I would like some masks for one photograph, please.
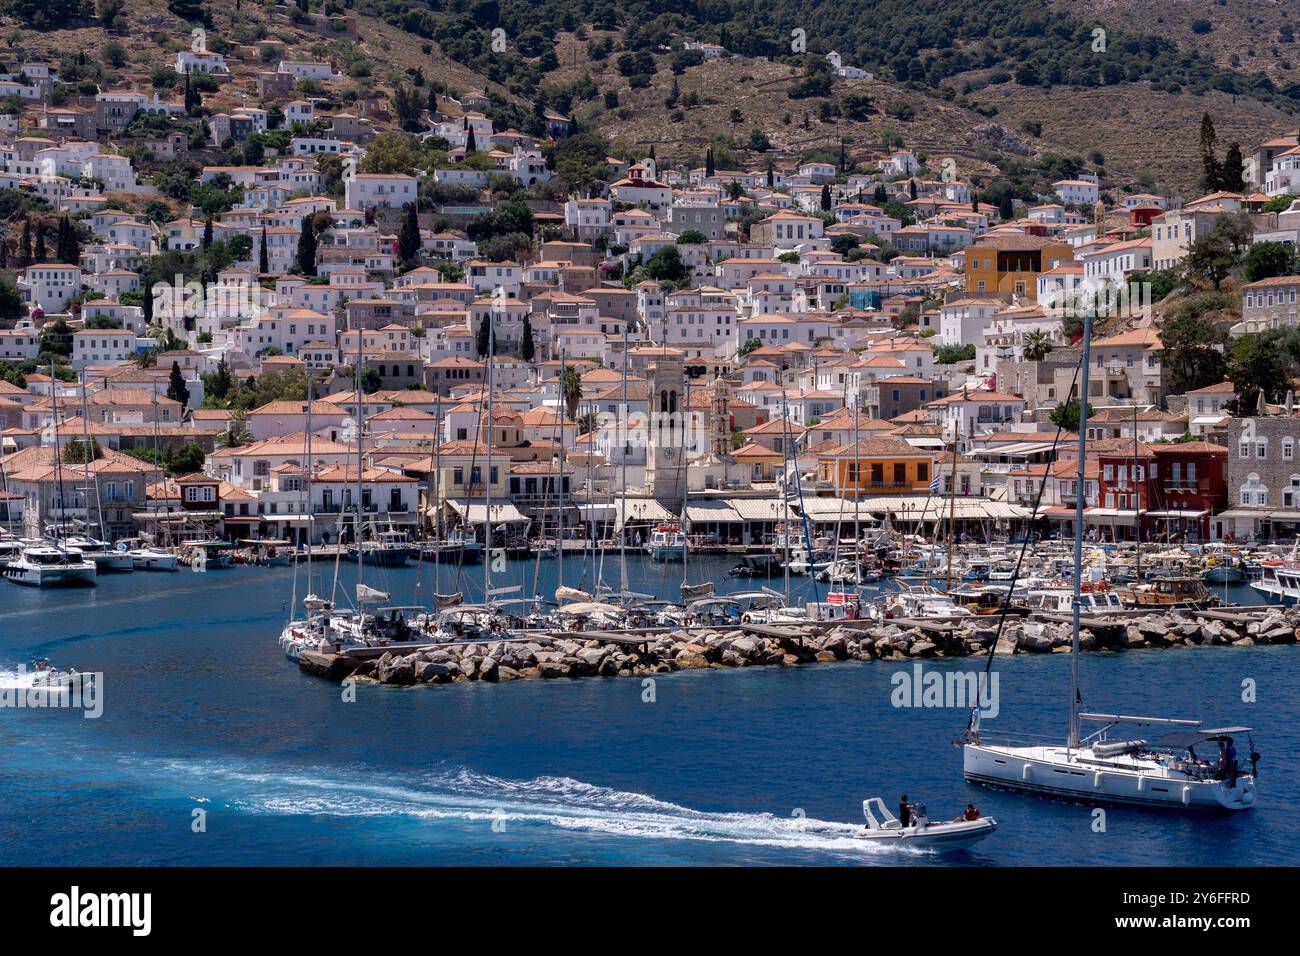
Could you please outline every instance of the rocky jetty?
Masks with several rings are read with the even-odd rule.
[[[799,666],[804,664],[885,659],[965,657],[985,653],[998,637],[998,621],[990,617],[975,617],[944,630],[889,622],[850,622],[799,638],[762,636],[735,629],[677,630],[648,638],[643,650],[620,644],[553,636],[522,640],[443,645],[407,654],[386,653],[345,668],[353,679],[393,686],[587,677],[635,677],[706,668]],[[1081,647],[1091,652],[1215,645],[1247,646],[1295,643],[1300,636],[1300,612],[1270,608],[1237,615],[1231,621],[1180,611],[1140,616],[1093,618],[1081,634]],[[1070,650],[1070,625],[1008,617],[996,653],[1058,653]],[[344,679],[336,666],[327,676]]]

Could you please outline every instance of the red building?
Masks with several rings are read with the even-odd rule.
[[[1140,528],[1143,540],[1208,540],[1210,516],[1227,507],[1227,448],[1205,442],[1141,443],[1126,439],[1103,439],[1094,444],[1099,466],[1098,506],[1088,510],[1087,524],[1098,529],[1103,539],[1132,540]]]

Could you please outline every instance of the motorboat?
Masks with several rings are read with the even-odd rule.
[[[1300,600],[1300,561],[1288,560],[1284,561],[1268,560],[1261,564],[1260,577],[1250,582],[1251,588],[1267,596],[1274,602],[1287,606],[1296,605]]]
[[[29,544],[22,549],[17,558],[11,559],[3,574],[12,583],[38,587],[76,585],[93,585],[96,581],[96,566],[93,561],[67,549],[52,544]]]
[[[768,553],[743,555],[740,562],[727,573],[735,577],[771,577],[781,574],[783,570],[783,564],[779,555]]]
[[[146,545],[128,550],[134,569],[146,571],[162,571],[173,572],[178,570],[179,564],[178,556],[170,550],[155,545]]]
[[[98,572],[129,572],[134,570],[134,562],[125,547],[118,549],[107,542],[83,535],[71,535],[63,539],[63,546],[72,552],[77,553],[94,562]]]
[[[662,562],[676,562],[685,560],[687,548],[687,536],[679,527],[667,525],[660,525],[653,530],[646,546],[646,550],[652,560]]]
[[[1070,587],[1060,587],[1030,588],[1023,599],[1023,605],[1031,610],[1059,614],[1070,614],[1073,610],[1074,591]],[[1097,589],[1082,591],[1080,595],[1080,607],[1082,612],[1094,614],[1119,612],[1125,608],[1116,591],[1106,588]]]
[[[351,558],[356,559],[359,551],[361,559],[367,565],[382,567],[395,567],[404,566],[418,551],[411,545],[405,532],[397,531],[385,531],[379,533],[374,540],[362,541],[359,545],[355,544],[349,545],[348,552]]]
[[[872,797],[863,801],[863,812],[866,822],[866,829],[858,834],[859,838],[879,843],[893,843],[903,847],[943,851],[965,849],[991,835],[997,828],[996,820],[990,817],[982,817],[972,820],[962,818],[947,822],[937,822],[929,820],[924,803],[913,805],[911,820],[906,828],[886,807],[882,798]]]

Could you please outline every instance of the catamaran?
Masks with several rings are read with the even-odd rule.
[[[1078,675],[1083,584],[1083,538],[1085,495],[1077,495],[1075,520],[1072,629],[1068,735],[1064,745],[992,741],[981,736],[979,704],[974,707],[962,742],[964,775],[967,781],[1061,798],[1152,807],[1245,810],[1256,803],[1255,765],[1259,757],[1251,741],[1249,765],[1243,766],[1237,758],[1234,741],[1250,734],[1249,727],[1202,728],[1200,721],[1081,712]],[[1087,401],[1079,402],[1078,487],[1085,487]],[[1092,326],[1091,315],[1085,315],[1080,395],[1088,395]],[[1156,739],[1110,739],[1113,729],[1133,727],[1161,728],[1167,732]],[[1084,737],[1080,725],[1085,720],[1101,726]]]

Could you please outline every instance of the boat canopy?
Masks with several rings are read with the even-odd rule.
[[[1250,732],[1252,728],[1240,726],[1178,732],[1165,735],[1157,741],[1157,746],[1175,749],[1185,749],[1203,741],[1219,739]]]

